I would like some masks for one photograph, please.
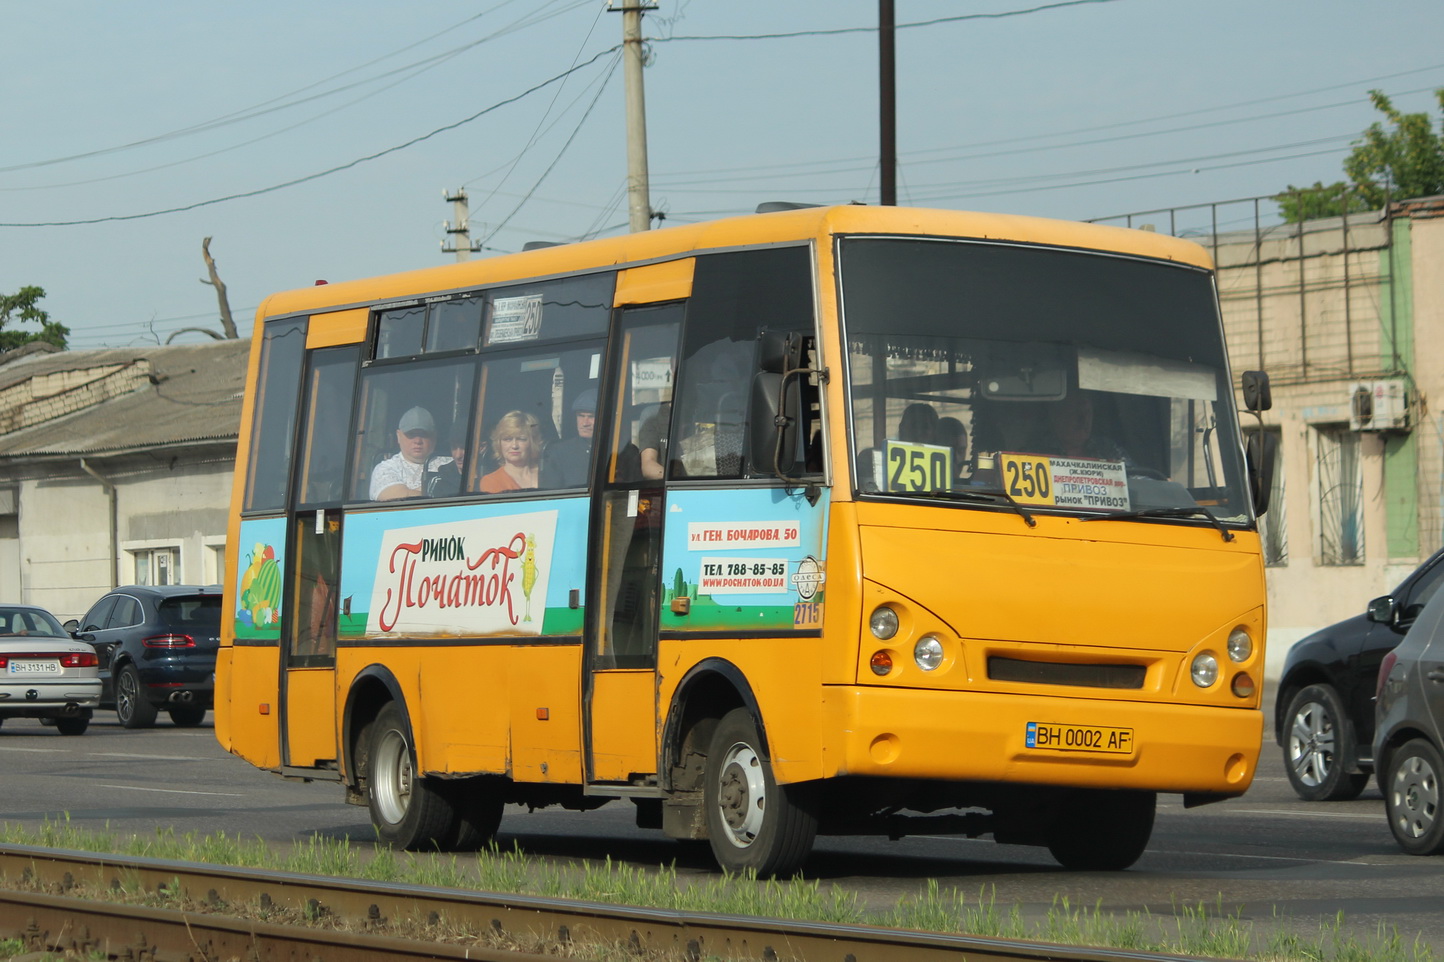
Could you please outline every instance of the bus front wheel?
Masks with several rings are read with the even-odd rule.
[[[453,809],[440,781],[419,775],[409,727],[401,710],[392,701],[383,707],[370,727],[370,746],[367,777],[367,795],[370,814],[379,839],[393,846],[411,850],[435,848],[443,845],[452,825]]]
[[[1155,817],[1156,793],[1144,791],[1079,789],[1066,795],[1046,833],[1046,845],[1060,865],[1072,870],[1116,871],[1128,868],[1142,855],[1150,839]]]
[[[809,855],[817,830],[815,785],[778,785],[765,754],[756,724],[747,709],[735,709],[722,718],[713,733],[707,756],[704,801],[710,845],[717,863],[728,872],[754,871],[760,877],[784,876],[795,871]]]

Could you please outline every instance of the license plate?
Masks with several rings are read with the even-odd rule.
[[[1033,749],[1068,752],[1090,752],[1132,755],[1134,751],[1134,733],[1132,729],[1050,723],[1028,722],[1026,728],[1026,746]]]
[[[61,670],[59,661],[54,659],[19,659],[11,658],[8,663],[9,673],[13,675],[24,674],[58,674]]]

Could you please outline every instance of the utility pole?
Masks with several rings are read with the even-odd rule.
[[[453,204],[454,227],[452,221],[443,221],[444,232],[452,236],[453,240],[450,247],[445,239],[441,241],[441,250],[445,253],[455,253],[458,263],[468,260],[471,254],[481,250],[481,243],[472,244],[469,231],[469,213],[468,196],[464,188],[453,190],[443,190],[444,199]]]
[[[644,54],[641,29],[643,11],[657,9],[656,3],[645,0],[621,0],[624,6],[613,6],[609,0],[609,10],[622,12],[623,18],[623,57],[627,134],[629,225],[632,232],[649,230],[652,213],[650,203],[643,76]]]
[[[894,35],[894,0],[879,0],[880,135],[881,205],[896,206],[896,113]]]

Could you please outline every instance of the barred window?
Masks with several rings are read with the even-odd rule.
[[[1362,480],[1359,434],[1348,430],[1344,425],[1319,426],[1315,434],[1315,470],[1318,518],[1317,531],[1319,564],[1324,565],[1351,565],[1364,563],[1364,548]]]

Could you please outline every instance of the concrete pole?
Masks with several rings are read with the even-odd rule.
[[[649,230],[652,212],[650,205],[645,111],[643,84],[643,48],[641,32],[641,22],[646,0],[623,0],[628,4],[622,8],[624,49],[623,56],[627,134],[629,225],[632,232]]]
[[[448,190],[443,191],[445,199],[453,204],[454,222],[444,222],[443,230],[452,237],[451,246],[443,239],[440,249],[445,253],[455,253],[457,262],[467,261],[475,250],[469,231],[469,208],[468,195],[463,187],[454,191]]]
[[[879,80],[880,106],[880,166],[881,180],[880,203],[885,206],[896,206],[896,128],[894,30],[894,0],[879,0],[879,58],[880,76]]]

